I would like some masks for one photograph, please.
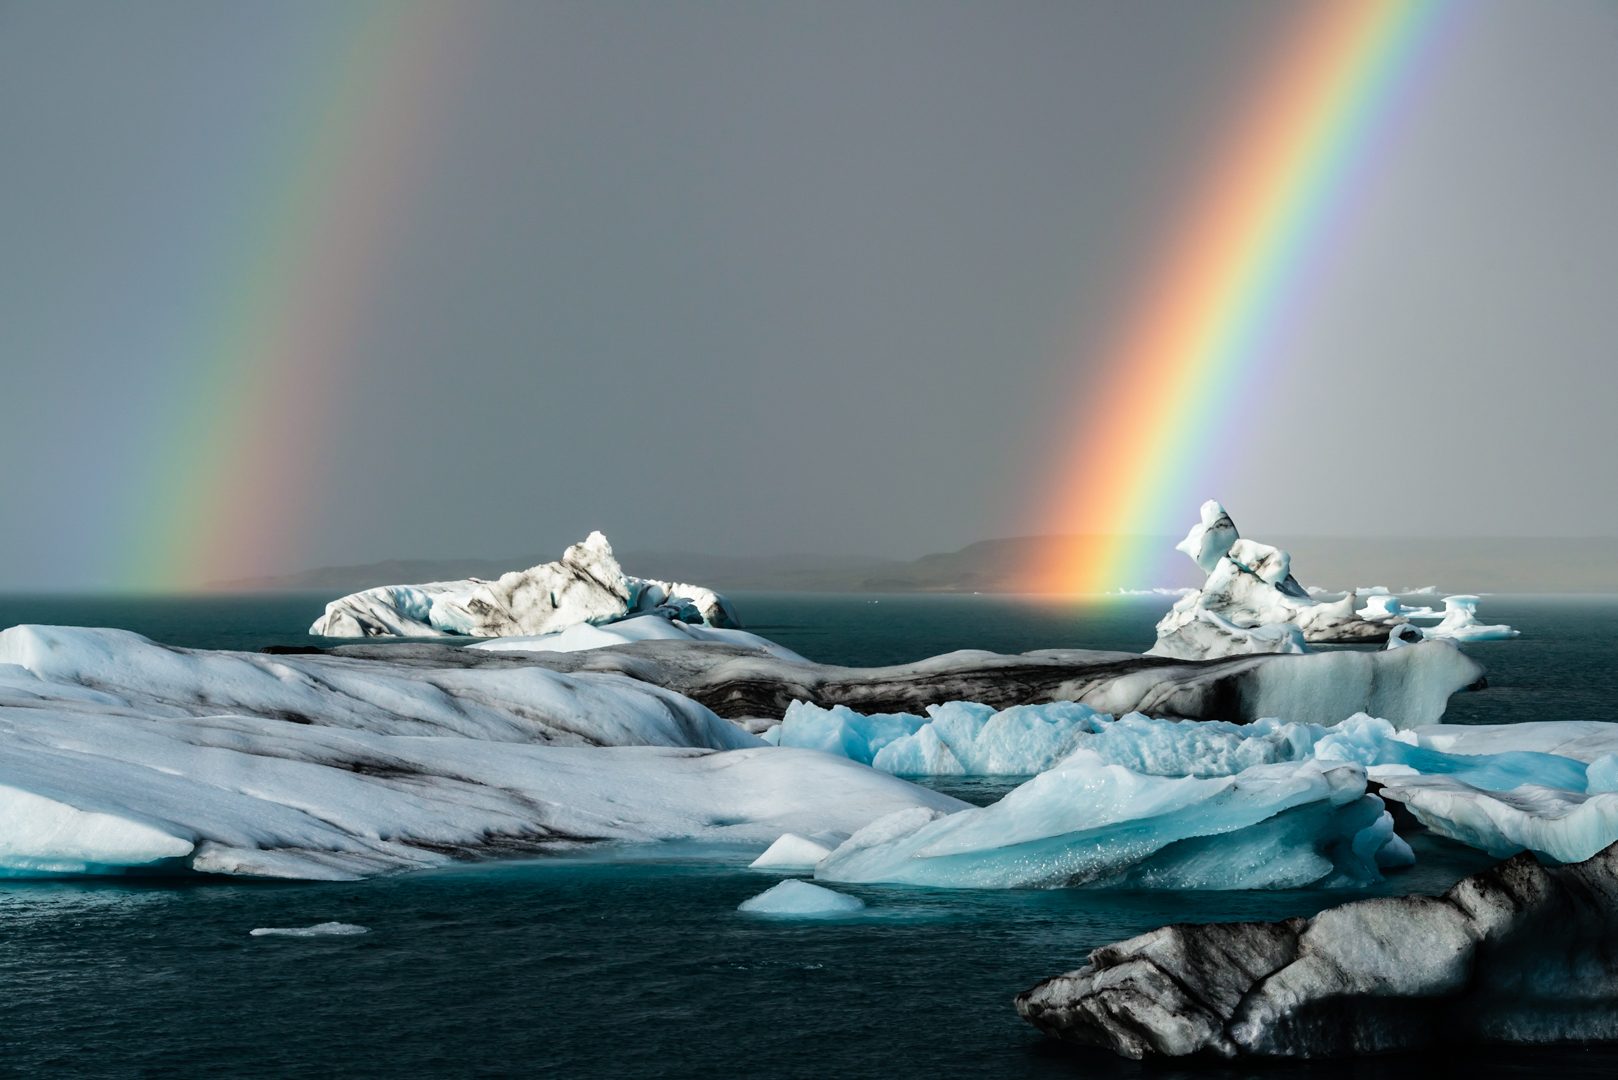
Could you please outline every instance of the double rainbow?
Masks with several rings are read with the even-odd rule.
[[[1169,534],[1189,520],[1206,494],[1192,489],[1209,478],[1205,461],[1233,397],[1276,361],[1289,326],[1386,145],[1404,104],[1453,5],[1445,0],[1336,0],[1303,10],[1275,66],[1261,75],[1247,111],[1158,264],[1087,396],[1085,415],[1059,481],[1051,531],[1075,536],[1043,575],[1049,592],[1092,593],[1157,584],[1147,578],[1159,553],[1142,548],[1140,536]]]

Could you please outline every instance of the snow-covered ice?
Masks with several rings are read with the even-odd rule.
[[[324,615],[311,626],[310,634],[337,637],[468,635],[478,637],[545,636],[576,625],[612,622],[635,613],[656,613],[667,619],[726,627],[740,626],[734,609],[724,596],[700,586],[625,576],[602,532],[593,532],[585,541],[568,547],[560,560],[505,574],[495,581],[477,579],[379,587],[344,596],[328,604]]]
[[[322,936],[353,936],[369,933],[368,928],[360,925],[331,921],[304,927],[284,928],[276,927],[256,928],[248,932],[251,936],[317,937]]]
[[[786,916],[823,916],[848,914],[863,909],[866,905],[858,898],[795,879],[789,879],[745,901],[737,907],[739,911],[755,914]]]

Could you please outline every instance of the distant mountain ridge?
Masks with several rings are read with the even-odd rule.
[[[1337,589],[1382,585],[1396,590],[1434,585],[1447,592],[1566,593],[1618,593],[1618,537],[1551,538],[1339,537],[1257,537],[1291,552],[1295,574],[1306,585]],[[626,571],[637,576],[690,582],[723,591],[1020,593],[1041,591],[1038,571],[1067,546],[1097,539],[1047,536],[996,539],[977,542],[955,552],[931,554],[912,561],[798,554],[742,557],[673,552],[636,552],[619,556]],[[210,591],[316,591],[340,594],[386,585],[497,576],[558,558],[559,553],[506,559],[394,560],[361,565],[321,568],[289,575],[210,583]],[[1199,586],[1202,577],[1191,561],[1167,556],[1163,579],[1150,584],[1166,587]],[[1138,537],[1131,541],[1169,552],[1179,537]]]

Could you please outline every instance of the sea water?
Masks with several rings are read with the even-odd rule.
[[[708,1077],[1251,1076],[1255,1070],[1205,1062],[1141,1065],[1043,1038],[1016,1016],[1010,998],[1042,978],[1079,966],[1089,949],[1171,921],[1286,918],[1365,895],[1439,891],[1492,859],[1417,831],[1417,865],[1369,891],[1300,890],[1252,893],[1128,893],[1081,890],[958,891],[839,885],[868,906],[851,916],[806,921],[749,916],[735,907],[782,878],[746,869],[754,851],[669,845],[598,850],[576,857],[479,864],[351,884],[187,881],[7,882],[0,889],[0,1075],[94,1077]],[[1013,651],[1041,647],[1144,649],[1164,602],[1128,600],[1098,607],[989,597],[741,596],[742,616],[760,632],[818,660],[854,664],[900,662],[963,646]],[[1483,614],[1524,630],[1520,640],[1468,646],[1490,669],[1488,690],[1456,696],[1448,719],[1490,723],[1529,719],[1613,719],[1618,601],[1486,597]],[[14,598],[0,600],[0,619],[124,626],[178,646],[243,648],[298,642],[326,598],[310,596],[141,600]],[[1262,1069],[1262,1076],[1615,1075],[1618,1056],[1612,1049],[1489,1050]],[[365,934],[253,935],[253,929],[312,927],[325,922],[365,928]],[[955,793],[981,803],[1001,794],[993,781]]]

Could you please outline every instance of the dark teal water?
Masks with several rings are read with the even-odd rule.
[[[986,892],[849,887],[869,904],[863,916],[819,923],[775,921],[738,914],[736,904],[779,880],[746,870],[747,853],[666,850],[631,861],[569,859],[473,866],[349,885],[85,882],[0,884],[0,1075],[99,1077],[710,1077],[1332,1077],[1618,1075],[1618,1054],[1611,1050],[1486,1051],[1275,1068],[1135,1064],[1043,1040],[1013,1013],[1011,995],[1044,977],[1078,966],[1090,948],[1167,922],[1289,917],[1343,901],[1348,893],[1124,894],[1075,890]],[[893,663],[963,646],[1013,651],[1039,647],[1145,648],[1162,603],[1129,601],[1101,609],[983,597],[749,597],[740,598],[749,625],[813,658],[842,663]],[[1456,697],[1452,715],[1473,722],[1568,718],[1613,720],[1618,601],[1488,598],[1483,613],[1525,629],[1524,639],[1470,647],[1491,669],[1490,690]],[[167,599],[0,598],[0,626],[24,620],[123,626],[178,645],[239,648],[301,642],[324,597]],[[1418,866],[1388,880],[1377,893],[1435,892],[1490,861],[1467,849],[1417,833]],[[329,920],[367,925],[365,936],[303,939],[249,936],[254,927],[306,926]]]

